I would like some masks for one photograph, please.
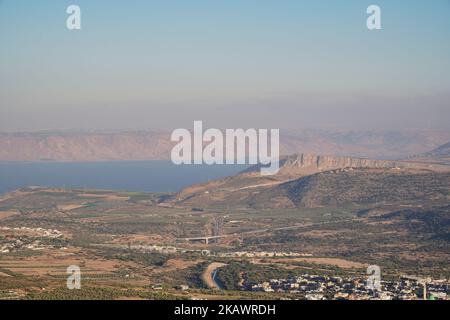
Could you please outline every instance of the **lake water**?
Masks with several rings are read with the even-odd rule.
[[[0,162],[0,194],[28,186],[104,189],[151,192],[174,192],[192,184],[198,183],[233,175],[248,167],[244,165],[185,165],[177,166],[168,161],[121,161],[117,162],[90,162],[74,163],[52,162]]]

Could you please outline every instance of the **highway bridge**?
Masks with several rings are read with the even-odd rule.
[[[360,220],[362,220],[358,218],[352,219],[344,219],[340,220],[323,222],[313,223],[309,223],[297,224],[290,226],[273,228],[269,228],[259,229],[237,233],[225,234],[221,235],[209,236],[191,237],[185,238],[177,238],[176,240],[180,242],[191,242],[189,241],[200,242],[198,241],[205,242],[207,245],[212,240],[223,238],[238,237],[243,237],[250,236],[256,234],[263,233],[267,233],[277,231],[289,230],[294,229],[314,226],[330,224],[346,222],[350,222]]]

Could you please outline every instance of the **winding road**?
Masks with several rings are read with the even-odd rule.
[[[202,279],[207,286],[208,288],[215,289],[223,289],[223,287],[216,281],[216,277],[218,269],[226,265],[227,264],[217,262],[213,262],[206,268],[202,275]]]

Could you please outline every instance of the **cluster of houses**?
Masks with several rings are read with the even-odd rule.
[[[307,253],[285,252],[251,251],[222,252],[216,253],[206,250],[185,249],[172,246],[156,245],[137,244],[135,245],[123,245],[122,248],[127,249],[134,250],[142,252],[153,252],[165,254],[173,254],[177,252],[185,253],[188,252],[199,252],[205,256],[214,256],[226,258],[234,258],[239,257],[256,258],[279,257],[311,257],[312,255]]]
[[[176,247],[172,246],[166,246],[150,245],[146,245],[140,244],[138,245],[134,245],[122,246],[127,249],[136,250],[142,252],[154,252],[166,254],[171,254],[176,253],[178,249]]]
[[[217,256],[220,257],[246,257],[251,258],[255,257],[259,258],[272,257],[310,257],[313,255],[305,253],[285,252],[272,252],[262,251],[254,252],[242,251],[238,251],[236,252],[228,252],[218,253]]]
[[[15,239],[2,243],[0,243],[0,253],[8,253],[26,249],[35,251],[39,250],[43,250],[47,248],[47,246],[42,245],[40,241],[38,240],[33,240],[26,238],[17,238],[19,239]]]
[[[0,227],[0,231],[6,231],[7,235],[1,238],[0,239],[0,253],[5,253],[16,252],[22,250],[34,250],[32,251],[43,250],[52,246],[42,244],[40,240],[34,238],[47,238],[54,239],[62,237],[63,235],[60,231],[51,229],[38,228],[20,227]],[[27,236],[32,234],[32,237]]]
[[[59,238],[63,236],[63,233],[55,229],[46,229],[38,227],[39,228],[21,227],[0,227],[0,230],[7,231],[31,232],[37,234],[37,236],[49,238],[54,239]]]
[[[309,300],[326,300],[330,299],[361,300],[367,299],[390,300],[411,300],[424,299],[424,295],[423,285],[417,281],[408,279],[401,279],[397,281],[381,281],[379,290],[374,290],[367,285],[367,279],[354,277],[320,276],[306,274],[286,279],[272,279],[268,281],[252,285],[246,285],[244,282],[244,288],[248,290],[255,291],[300,294],[305,298]],[[450,297],[448,294],[449,284],[444,280],[430,282],[426,284],[427,293],[426,299],[448,300]]]

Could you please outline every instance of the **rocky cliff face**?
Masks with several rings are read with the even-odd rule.
[[[282,177],[296,177],[331,170],[349,168],[389,168],[404,167],[409,165],[398,161],[378,160],[368,159],[327,155],[317,155],[303,153],[280,158],[280,169],[277,176]],[[260,166],[258,165],[248,169],[247,172],[256,172],[260,170]]]
[[[283,157],[280,161],[280,169],[277,175],[279,177],[295,177],[333,170],[349,168],[357,169],[372,168],[382,168],[386,169],[395,168],[426,169],[436,171],[448,171],[450,167],[444,164],[431,163],[416,161],[403,161],[381,160],[347,157],[328,155],[318,155],[301,153],[303,154],[300,154]],[[258,165],[248,169],[247,172],[256,172],[260,170],[260,166]]]
[[[365,159],[348,157],[329,156],[325,156],[309,154],[300,154],[298,155],[290,156],[283,160],[282,167],[284,169],[311,169],[319,171],[330,170],[342,168],[391,168],[399,166],[401,164],[394,161],[378,160]]]

